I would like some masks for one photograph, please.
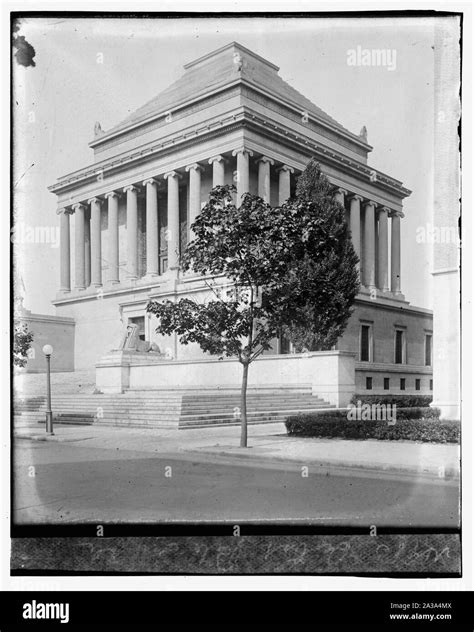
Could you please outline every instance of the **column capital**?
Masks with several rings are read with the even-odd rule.
[[[236,157],[239,153],[243,154],[247,154],[249,157],[253,157],[253,152],[250,150],[246,149],[242,147],[243,148],[236,149],[232,151],[232,156]]]
[[[364,203],[364,206],[365,208],[369,206],[373,208],[375,211],[376,205],[377,207],[376,203],[370,200],[366,200]]]
[[[363,199],[360,195],[356,194],[354,194],[350,193],[348,197],[349,197],[349,200],[355,200],[361,202],[363,201]]]
[[[116,191],[112,191],[108,192],[103,196],[107,199],[113,198],[114,197],[118,198],[120,197],[120,193]]]
[[[380,213],[381,212],[385,212],[388,214],[390,214],[391,210],[390,208],[386,206],[380,205],[381,206],[377,206],[376,211]]]
[[[288,172],[291,174],[293,174],[295,172],[294,168],[291,167],[285,164],[283,164],[283,165],[277,168],[276,171],[277,173],[284,172]]]
[[[210,158],[209,157],[208,164],[212,164],[215,162],[221,162],[225,163],[228,161],[221,155],[217,155]]]
[[[93,197],[87,200],[87,204],[89,204],[89,205],[94,203],[98,203],[100,206],[102,203],[102,199],[101,199],[98,197]]]
[[[173,170],[173,171],[166,172],[163,176],[163,177],[166,181],[169,177],[180,179],[182,178],[182,175],[178,173],[179,172]]]
[[[274,160],[270,158],[265,156],[260,156],[262,157],[257,158],[255,162],[258,164],[259,163],[264,163],[262,164],[269,163],[272,167],[274,164]]]
[[[201,171],[201,172],[204,170],[202,166],[197,163],[193,163],[185,167],[185,171],[188,172],[192,171],[190,170]]]
[[[138,193],[138,189],[137,185],[128,185],[123,188],[123,192],[125,193],[129,191],[137,191]]]
[[[391,217],[398,217],[402,218],[406,216],[404,214],[402,211],[389,209],[390,218]]]
[[[62,208],[60,208],[56,210],[56,214],[59,215],[69,215],[73,213],[73,212],[72,208],[66,207]]]
[[[72,204],[72,208],[75,213],[78,210],[85,210],[85,205],[82,203],[77,203],[73,205]]]
[[[142,184],[145,188],[148,185],[154,185],[158,186],[159,183],[158,183],[157,179],[153,178],[149,178],[145,180],[144,180]]]
[[[337,187],[335,190],[335,194],[340,193],[346,196],[348,193],[349,192],[345,189],[341,187]]]

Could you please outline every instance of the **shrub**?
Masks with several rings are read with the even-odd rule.
[[[402,420],[435,419],[439,419],[440,414],[440,410],[438,408],[424,407],[416,407],[400,408],[396,407],[396,420]]]
[[[460,436],[460,423],[456,421],[416,418],[418,419],[400,419],[397,412],[397,420],[392,426],[386,421],[378,421],[374,420],[362,421],[347,419],[347,410],[334,411],[292,416],[286,419],[285,423],[288,435],[306,437],[316,437],[352,439],[405,440],[413,441],[443,443],[458,443]]]
[[[360,401],[363,404],[375,404],[396,405],[401,408],[420,407],[427,407],[432,401],[432,395],[380,395],[356,394],[351,398],[351,403],[355,405]]]

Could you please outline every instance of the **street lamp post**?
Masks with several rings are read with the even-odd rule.
[[[50,366],[50,362],[51,356],[53,352],[53,347],[47,343],[42,349],[44,354],[45,354],[47,366],[47,399],[46,422],[46,432],[51,435],[54,435],[53,428],[53,420],[51,406],[51,389]]]

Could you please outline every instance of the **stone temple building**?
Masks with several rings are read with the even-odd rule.
[[[75,369],[108,368],[110,374],[101,381],[104,391],[134,384],[179,384],[219,384],[226,365],[204,355],[198,346],[181,346],[175,338],[163,338],[155,333],[156,321],[144,311],[148,301],[186,296],[203,297],[208,290],[204,279],[179,272],[178,255],[190,237],[190,227],[213,186],[235,183],[238,196],[247,191],[259,195],[271,204],[280,204],[293,194],[298,176],[314,156],[331,182],[338,187],[338,199],[344,205],[356,252],[360,258],[361,290],[345,333],[332,351],[306,354],[301,363],[314,359],[313,369],[321,374],[321,363],[336,357],[333,376],[344,396],[332,398],[335,404],[344,405],[351,393],[430,393],[432,386],[432,312],[410,305],[403,295],[401,275],[401,224],[403,220],[403,200],[411,193],[398,180],[369,166],[370,147],[364,127],[359,135],[350,132],[282,79],[277,66],[237,43],[233,42],[185,65],[182,77],[114,128],[104,131],[96,123],[95,138],[89,143],[94,155],[92,163],[59,179],[49,190],[57,196],[61,235],[59,292],[54,302],[58,316],[72,318],[75,323]],[[295,369],[297,357],[287,340],[276,340],[273,349],[260,359],[260,369],[253,372],[273,385],[295,376],[308,383],[307,373]],[[126,324],[136,324],[141,340],[157,343],[161,353],[110,356],[109,352],[117,348]],[[320,389],[331,400],[327,384]]]

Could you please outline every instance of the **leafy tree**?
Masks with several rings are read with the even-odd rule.
[[[27,364],[27,355],[33,340],[33,333],[29,331],[26,323],[20,323],[16,322],[14,326],[13,355],[14,366],[23,367]]]
[[[247,415],[246,400],[249,365],[264,351],[270,349],[272,340],[283,332],[297,340],[306,332],[311,332],[313,343],[327,347],[333,345],[344,330],[359,286],[356,266],[357,258],[351,243],[342,208],[334,199],[334,190],[315,162],[311,161],[300,179],[296,197],[279,207],[272,207],[259,197],[245,194],[239,207],[234,204],[235,187],[216,187],[210,192],[209,200],[192,226],[194,238],[187,246],[181,259],[181,267],[185,271],[190,269],[213,280],[209,284],[211,299],[202,303],[186,298],[177,301],[150,302],[146,310],[159,318],[158,332],[167,335],[177,332],[181,344],[196,343],[206,352],[223,357],[236,357],[243,366],[241,394],[241,447],[247,447]]]
[[[13,362],[14,366],[23,367],[27,364],[27,356],[33,340],[33,333],[29,331],[26,323],[21,323],[20,318],[25,312],[23,305],[23,295],[25,288],[21,277],[17,254],[14,250],[13,257],[13,319],[14,323],[13,340]]]

